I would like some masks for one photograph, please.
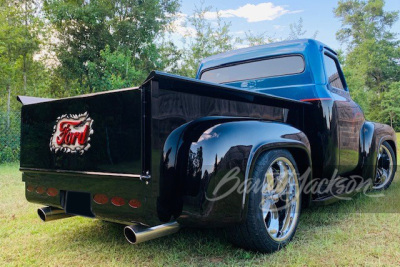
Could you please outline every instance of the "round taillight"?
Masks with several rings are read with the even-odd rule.
[[[55,188],[48,188],[47,190],[47,194],[48,196],[52,196],[53,197],[58,195],[58,190]]]
[[[131,199],[129,202],[129,206],[133,208],[138,208],[142,206],[140,205],[142,205],[140,201],[136,199]]]
[[[39,186],[38,188],[37,186],[36,193],[39,194],[44,194],[42,193],[46,192],[46,188],[42,187],[44,186]]]
[[[111,199],[111,203],[116,206],[121,206],[125,205],[125,200],[121,197],[114,197]]]
[[[98,204],[106,204],[108,201],[108,197],[104,194],[95,194],[93,198],[94,202]]]
[[[35,188],[34,186],[30,185],[27,186],[27,191],[29,192],[33,192]]]

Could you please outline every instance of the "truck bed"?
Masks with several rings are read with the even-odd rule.
[[[222,117],[242,117],[260,120],[288,123],[298,128],[302,127],[302,112],[307,103],[215,84],[159,72],[152,72],[140,88],[131,88],[24,105],[22,109],[21,144],[21,169],[26,186],[26,196],[29,201],[65,209],[67,192],[82,192],[90,196],[90,214],[76,214],[121,222],[140,222],[155,226],[160,221],[157,212],[157,202],[167,189],[160,177],[160,166],[164,144],[169,135],[180,126],[200,118],[217,116]],[[97,203],[95,195],[107,196],[107,203]],[[140,203],[139,207],[131,203]]]

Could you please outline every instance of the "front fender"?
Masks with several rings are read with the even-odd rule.
[[[160,196],[167,196],[163,201],[159,201],[159,206],[164,207],[160,210],[167,211],[174,215],[180,224],[200,225],[214,223],[211,225],[239,222],[244,218],[246,210],[247,194],[245,193],[250,181],[253,165],[259,155],[265,150],[279,148],[286,148],[303,159],[311,167],[310,148],[307,137],[300,130],[283,123],[261,121],[246,118],[209,117],[197,120],[182,126],[172,133],[165,146],[163,162],[164,169],[161,173]],[[173,143],[179,144],[174,147]]]
[[[369,179],[374,179],[376,172],[377,156],[378,150],[382,143],[385,141],[389,142],[393,149],[396,157],[395,163],[397,166],[396,134],[393,128],[387,125],[379,123],[372,122],[366,121],[363,126],[361,133],[361,153],[362,159],[361,170],[361,174],[364,180]]]

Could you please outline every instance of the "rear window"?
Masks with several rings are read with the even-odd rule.
[[[208,70],[202,73],[201,80],[217,83],[223,83],[270,77],[279,76],[302,73],[306,67],[302,56],[298,55],[293,56],[286,56],[274,58],[270,58],[257,61],[247,62],[225,67]]]

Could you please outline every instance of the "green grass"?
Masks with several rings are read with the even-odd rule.
[[[134,246],[128,244],[123,236],[123,226],[79,217],[44,223],[37,218],[36,209],[41,206],[26,202],[24,195],[24,188],[17,164],[0,165],[0,266],[14,265],[89,266],[93,265],[100,266],[120,265],[135,266],[192,265],[196,266],[209,265],[338,265],[400,265],[400,197],[400,178],[396,178],[389,190],[384,191],[386,198],[373,198],[361,195],[350,201],[342,201],[329,206],[306,209],[301,216],[298,231],[293,241],[284,249],[274,254],[266,255],[250,252],[234,247],[229,243],[220,229],[182,229],[179,233],[163,238]]]

